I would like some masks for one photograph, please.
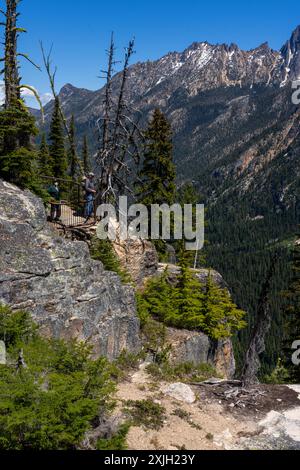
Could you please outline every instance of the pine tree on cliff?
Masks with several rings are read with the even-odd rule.
[[[75,120],[74,115],[72,115],[70,123],[69,131],[70,141],[68,153],[68,157],[69,173],[73,181],[76,180],[79,175],[79,171],[77,158],[76,151],[76,139]]]
[[[235,332],[247,326],[244,320],[245,312],[238,308],[234,303],[227,288],[220,288],[213,279],[211,274],[209,271],[204,291],[204,296],[202,308],[202,313],[204,317],[205,325],[204,332],[214,339],[218,339],[230,337]]]
[[[175,166],[173,162],[173,150],[171,126],[162,112],[158,109],[156,109],[145,133],[145,147],[144,147],[142,168],[138,173],[138,181],[136,184],[136,194],[138,202],[147,206],[149,215],[149,236],[152,231],[150,213],[151,215],[151,205],[156,204],[160,205],[164,204],[171,205],[175,202]],[[165,244],[166,240],[154,240],[154,244],[160,256],[165,256],[166,249]],[[157,221],[161,226],[161,220]]]
[[[246,326],[244,319],[245,312],[239,309],[233,302],[227,289],[223,289],[217,285],[209,274],[206,283],[203,283],[196,277],[195,272],[188,267],[184,258],[181,263],[181,272],[178,276],[178,281],[174,286],[174,281],[167,271],[160,277],[156,277],[148,281],[143,292],[138,295],[138,313],[143,322],[146,321],[148,315],[152,316],[168,326],[192,330],[197,330],[205,333],[214,340],[217,340],[230,337],[238,331]]]
[[[49,149],[47,142],[45,133],[43,133],[41,142],[38,154],[38,170],[40,175],[43,176],[52,176],[52,170],[53,162],[51,161]]]
[[[138,174],[139,180],[136,186],[137,198],[139,202],[148,206],[152,204],[166,204],[173,205],[175,198],[175,166],[173,162],[173,151],[171,126],[162,112],[158,109],[156,109],[150,122],[145,134],[145,138],[144,159],[142,167]]]
[[[49,137],[50,145],[49,147],[51,158],[53,162],[53,175],[57,178],[66,178],[67,174],[67,159],[65,150],[63,126],[60,112],[59,107],[59,102],[56,98],[50,128],[50,132]]]
[[[176,323],[176,317],[178,317],[176,326],[183,328],[196,329],[202,331],[205,329],[205,318],[202,310],[203,300],[204,298],[203,287],[189,267],[189,263],[184,255],[179,261],[179,265],[181,269],[181,273],[178,277],[178,283],[176,286],[176,315],[173,316]]]
[[[38,183],[35,172],[36,155],[32,143],[33,137],[38,133],[35,123],[35,119],[29,113],[21,96],[21,90],[25,88],[30,89],[39,101],[36,91],[26,85],[22,85],[19,70],[18,56],[22,55],[26,59],[32,62],[26,54],[20,54],[18,51],[18,36],[26,30],[19,28],[17,22],[19,17],[17,0],[6,0],[7,7],[6,12],[2,12],[5,17],[5,23],[1,23],[5,28],[4,57],[0,60],[5,64],[0,74],[4,74],[5,99],[4,108],[0,113],[0,176],[22,187],[26,187],[38,191]]]
[[[89,152],[87,136],[85,134],[84,138],[82,152],[82,161],[84,173],[87,174],[91,171],[90,157]]]

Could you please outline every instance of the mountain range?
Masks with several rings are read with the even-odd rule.
[[[274,51],[265,43],[253,50],[243,51],[236,45],[212,45],[206,42],[194,43],[182,53],[172,52],[158,60],[134,64],[129,68],[127,90],[128,101],[133,108],[141,112],[146,121],[154,108],[159,107],[165,112],[172,125],[174,135],[175,157],[179,180],[192,179],[196,181],[207,196],[215,198],[226,190],[228,179],[235,178],[235,187],[244,192],[249,190],[254,177],[260,179],[279,157],[278,165],[290,159],[288,152],[297,141],[300,108],[292,104],[291,82],[300,76],[300,25],[295,30],[290,38],[279,51]],[[84,134],[88,135],[92,151],[96,152],[97,140],[96,121],[103,111],[104,87],[98,91],[81,90],[67,83],[60,91],[60,97],[67,118],[74,114],[76,118],[79,140]],[[292,188],[290,179],[283,185],[279,198],[288,201]],[[53,106],[51,101],[45,108],[46,124],[49,123]],[[117,89],[121,74],[116,74],[113,80],[113,89]]]
[[[298,161],[300,150],[300,107],[292,103],[292,82],[300,78],[300,26],[298,26],[279,52],[271,49],[267,42],[250,51],[241,50],[236,44],[225,44],[213,45],[206,42],[195,42],[183,52],[172,52],[155,61],[140,62],[131,66],[128,71],[127,94],[130,106],[140,112],[145,124],[157,106],[165,113],[172,125],[174,141],[174,151],[178,182],[192,181],[200,193],[208,209],[207,250],[208,263],[221,271],[231,287],[238,303],[249,312],[251,322],[254,317],[262,283],[267,274],[274,251],[289,246],[299,223],[300,168]],[[96,153],[97,143],[96,121],[103,111],[105,88],[95,91],[79,89],[67,83],[60,92],[60,98],[67,119],[75,114],[79,141],[87,134],[92,152]],[[272,338],[281,338],[281,300],[274,294],[271,301],[274,314]],[[284,287],[287,276],[287,262],[278,265],[278,271],[274,281],[273,292],[280,292]],[[268,347],[268,362],[274,366],[278,344],[275,339]],[[53,106],[52,101],[45,107],[46,129],[49,125]],[[122,75],[116,74],[113,80],[113,91],[117,89]]]

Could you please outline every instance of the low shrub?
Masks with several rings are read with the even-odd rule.
[[[154,378],[158,380],[170,381],[179,380],[183,382],[200,382],[204,381],[213,376],[218,378],[218,375],[214,367],[208,364],[201,364],[196,366],[192,363],[184,363],[175,365],[171,365],[169,362],[165,362],[161,364],[149,364],[146,369],[149,374]]]
[[[134,426],[142,426],[147,429],[151,429],[158,430],[162,428],[164,424],[164,420],[166,416],[166,411],[164,407],[150,399],[144,399],[146,400],[136,401],[130,400],[125,403],[125,407],[124,411],[130,420],[130,424]]]
[[[111,411],[114,406],[113,394],[115,386],[112,376],[113,367],[104,357],[97,360],[91,360],[91,348],[84,344],[74,341],[67,342],[39,337],[36,325],[25,312],[13,312],[6,307],[1,307],[0,322],[0,339],[6,342],[8,355],[7,365],[0,365],[0,450],[72,450],[79,446],[86,432],[96,425],[100,418]],[[21,348],[23,352],[24,363],[20,364],[18,360]]]
[[[101,240],[95,236],[92,240],[90,247],[90,252],[92,259],[97,260],[102,262],[105,270],[110,271],[117,273],[120,277],[123,283],[130,283],[131,279],[130,275],[122,268],[119,260],[113,248],[110,240]]]
[[[97,450],[106,450],[104,451],[113,450],[126,450],[127,448],[127,441],[126,441],[128,433],[130,428],[130,424],[128,423],[124,423],[113,437],[109,439],[100,438],[97,442]]]

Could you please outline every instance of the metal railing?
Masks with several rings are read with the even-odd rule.
[[[45,176],[41,177],[45,183],[44,188],[49,194],[50,198],[48,210],[48,220],[55,224],[68,228],[92,225],[96,223],[96,206],[95,201],[87,201],[85,198],[85,193],[83,185],[70,179],[70,180]],[[58,200],[51,198],[51,186],[53,186],[56,181],[59,184],[60,196]]]

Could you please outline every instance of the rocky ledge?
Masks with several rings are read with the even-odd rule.
[[[204,334],[200,332],[184,330],[179,330],[175,328],[167,328],[167,343],[171,345],[170,362],[174,364],[187,363],[192,363],[196,365],[206,363],[212,365],[216,370],[216,372],[226,379],[230,379],[234,377],[236,367],[232,342],[229,338],[224,340],[214,341]]]
[[[115,274],[104,270],[102,264],[91,259],[87,245],[83,242],[73,242],[57,236],[47,222],[44,207],[41,200],[28,191],[23,191],[12,185],[0,180],[0,303],[10,305],[14,310],[23,309],[29,311],[40,326],[42,334],[59,338],[76,338],[89,341],[93,344],[95,356],[104,355],[111,359],[118,356],[122,350],[137,352],[140,346],[139,339],[139,321],[136,315],[134,291],[132,287],[122,285],[119,277]]]
[[[47,221],[44,207],[41,200],[28,191],[23,191],[12,185],[0,180],[0,303],[9,305],[14,310],[23,309],[29,311],[40,326],[40,330],[44,335],[67,339],[74,338],[81,340],[88,340],[93,346],[95,356],[103,355],[111,359],[115,358],[124,350],[135,353],[140,350],[140,329],[136,311],[134,290],[131,286],[122,284],[118,275],[104,270],[101,262],[95,261],[90,258],[88,246],[85,242],[68,240],[59,236]],[[235,368],[233,349],[230,340],[214,342],[202,333],[169,328],[167,338],[172,347],[171,362],[176,363],[187,362],[212,364],[225,377],[233,377]],[[177,266],[159,264],[155,250],[151,243],[137,240],[115,248],[123,267],[127,269],[138,286],[143,285],[146,279],[161,273],[167,268],[174,283],[179,272]],[[196,275],[203,281],[208,275],[208,270],[195,270]],[[213,271],[212,275],[218,284],[224,286],[224,281],[219,273]]]

